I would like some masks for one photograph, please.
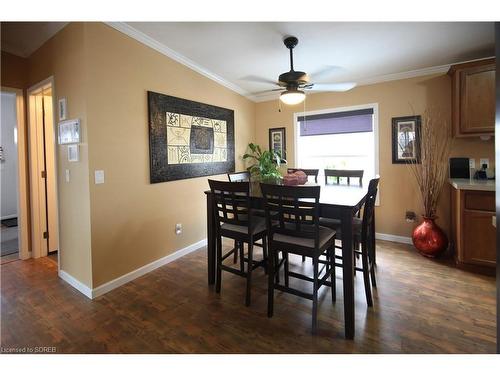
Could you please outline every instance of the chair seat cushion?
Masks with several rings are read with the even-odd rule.
[[[320,217],[319,220],[320,225],[326,227],[334,229],[336,229],[341,226],[341,220],[339,219],[326,218]]]
[[[280,234],[275,232],[273,239],[276,242],[287,243],[304,247],[310,248],[314,248],[314,239],[302,237]],[[319,247],[321,248],[330,240],[335,236],[336,232],[335,230],[321,226],[319,226]]]
[[[221,230],[235,232],[245,234],[249,234],[249,227],[245,225],[238,225],[227,223],[222,223],[221,226]],[[266,230],[266,223],[265,218],[257,216],[252,216],[253,224],[253,228],[252,235],[258,234]]]
[[[361,236],[362,226],[362,219],[360,218],[354,217],[352,222],[353,230],[353,235],[358,237]],[[341,226],[340,226],[336,228],[337,235],[337,239],[341,239],[342,237]]]

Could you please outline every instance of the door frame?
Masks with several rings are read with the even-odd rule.
[[[12,93],[16,95],[16,116],[18,167],[17,175],[18,179],[18,197],[17,201],[18,219],[18,234],[19,258],[24,260],[31,257],[30,244],[30,237],[29,186],[28,152],[27,145],[27,133],[25,115],[24,93],[22,89],[2,86],[0,91]]]
[[[30,177],[33,177],[34,172],[33,169],[34,167],[31,162],[31,155],[33,151],[31,150],[32,132],[32,126],[30,112],[31,112],[30,103],[30,98],[37,92],[47,86],[51,86],[52,106],[52,129],[54,133],[54,158],[51,163],[54,163],[56,199],[56,208],[57,213],[56,224],[58,231],[57,236],[60,237],[59,232],[60,228],[59,221],[59,206],[58,179],[57,157],[58,159],[57,136],[56,107],[55,82],[54,77],[51,76],[43,80],[28,88],[26,95],[27,100],[28,133],[28,144],[30,159]],[[39,243],[36,243],[37,237],[40,242],[40,237],[35,233],[41,229],[36,227],[34,221],[35,215],[40,211],[35,199],[39,196],[38,185],[32,182],[30,190],[31,212],[31,219],[32,257],[36,258],[43,256],[47,256],[47,250],[43,250]],[[61,250],[59,245],[58,254],[58,271],[60,268],[60,256]]]

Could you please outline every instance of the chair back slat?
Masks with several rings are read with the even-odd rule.
[[[311,176],[315,178],[314,179],[315,183],[319,183],[318,182],[319,169],[311,169],[293,168],[288,168],[287,171],[288,174],[294,173],[297,171],[301,171],[305,173],[308,178]]]
[[[228,173],[228,180],[231,182],[249,182],[250,180],[250,173],[247,171],[241,171],[243,172]]]
[[[362,182],[364,173],[364,170],[348,170],[328,169],[324,169],[325,179],[325,184],[333,183],[340,184],[340,178],[347,178],[347,185],[351,185],[351,178],[359,178],[359,186],[362,186]]]
[[[249,186],[249,182],[232,182],[209,180],[210,187],[213,197],[214,210],[216,217],[217,228],[220,229],[221,224],[227,223],[242,226],[248,226],[250,231],[253,229],[252,210],[250,202]]]
[[[378,190],[379,179],[381,178],[377,177],[369,181],[368,191],[365,199],[363,211],[362,224],[362,232],[361,230],[362,241],[367,240],[369,233],[369,229],[373,222],[376,198]]]
[[[269,238],[272,242],[275,234],[281,234],[295,237],[313,239],[315,242],[315,247],[319,247],[319,206],[320,186],[289,186],[265,184],[261,184],[261,189],[264,200],[264,204]]]

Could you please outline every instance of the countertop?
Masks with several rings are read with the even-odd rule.
[[[487,180],[465,179],[459,179],[453,178],[455,179],[449,179],[449,183],[457,190],[470,190],[491,191],[495,191],[495,180]]]

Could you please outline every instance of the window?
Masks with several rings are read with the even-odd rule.
[[[325,111],[309,112],[296,115],[296,166],[303,168],[320,168],[319,180],[324,181],[324,169],[364,169],[364,179],[363,184],[367,184],[370,179],[378,173],[378,133],[377,104],[363,106],[333,109]]]

